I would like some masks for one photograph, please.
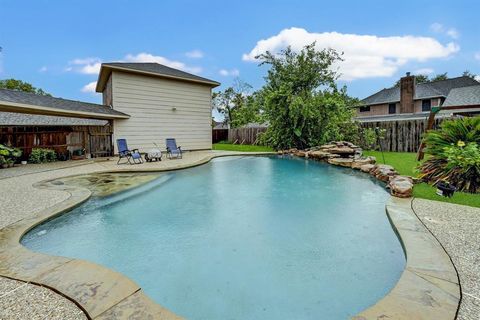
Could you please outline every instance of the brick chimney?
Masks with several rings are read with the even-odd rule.
[[[405,77],[400,78],[400,113],[414,113],[414,107],[415,85],[415,76],[410,75],[410,72],[407,72]]]

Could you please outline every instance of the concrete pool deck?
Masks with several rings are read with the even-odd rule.
[[[246,153],[217,151],[187,152],[183,160],[171,160],[134,166],[126,165],[117,166],[115,160],[99,162],[87,161],[70,165],[60,162],[61,168],[55,168],[54,164],[32,167],[27,166],[0,171],[0,191],[3,206],[0,216],[0,276],[0,318],[10,319],[42,319],[46,316],[50,319],[122,319],[134,314],[139,318],[178,319],[172,313],[151,301],[133,281],[118,273],[86,261],[48,256],[30,251],[19,244],[20,237],[33,226],[53,215],[59,214],[89,198],[91,192],[84,188],[63,184],[49,184],[44,181],[75,175],[108,172],[159,171],[180,169],[204,163],[215,157],[233,155],[255,155],[255,153]],[[407,267],[395,288],[375,305],[358,315],[354,319],[375,319],[388,316],[392,319],[454,319],[460,298],[460,291],[457,275],[449,257],[437,241],[416,217],[411,207],[411,199],[404,200],[394,199],[387,206],[387,211],[393,225],[400,236],[407,253]],[[50,294],[44,299],[22,299],[22,288],[29,288],[32,297]],[[39,285],[54,289],[58,294]],[[39,311],[32,316],[32,308]],[[2,176],[3,171],[16,170],[6,173]],[[12,301],[12,296],[19,297]]]

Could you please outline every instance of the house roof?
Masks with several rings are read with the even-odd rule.
[[[67,117],[51,116],[28,114],[17,113],[9,112],[0,112],[0,126],[103,126],[109,123],[105,120],[103,120],[76,118]]]
[[[439,97],[447,97],[452,89],[470,86],[480,85],[478,81],[466,76],[437,81],[417,84],[415,88],[415,100]],[[370,105],[399,102],[400,100],[400,87],[384,88],[376,93],[362,100],[361,101],[361,105]]]
[[[472,86],[452,89],[447,97],[442,107],[446,107],[469,106],[480,106],[480,85]]]
[[[214,124],[213,129],[228,129],[228,125],[226,123],[222,122],[218,122],[214,121]]]
[[[114,110],[107,106],[103,105],[46,96],[20,91],[4,89],[0,89],[0,111],[22,113],[73,117],[80,118],[103,119],[125,119],[130,117],[127,114]]]
[[[173,79],[197,83],[211,86],[212,87],[216,87],[220,85],[219,82],[205,78],[157,63],[132,63],[114,62],[110,63],[102,63],[97,84],[96,91],[101,93],[104,89],[112,70],[134,73],[151,76],[165,78]]]
[[[380,122],[397,121],[420,120],[426,120],[430,114],[427,112],[421,112],[423,113],[407,114],[399,114],[381,115],[371,116],[357,117],[354,119],[362,123],[369,122]],[[437,118],[445,118],[451,116],[451,112],[447,112],[437,116]]]

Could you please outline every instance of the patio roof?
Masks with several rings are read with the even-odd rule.
[[[97,104],[45,96],[19,91],[4,89],[0,89],[0,111],[9,112],[32,114],[56,116],[62,116],[79,118],[102,119],[108,120],[117,119],[128,119],[130,116],[124,113],[114,110],[108,106]]]

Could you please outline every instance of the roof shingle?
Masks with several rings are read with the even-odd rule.
[[[84,102],[46,96],[20,91],[4,89],[0,89],[0,105],[4,104],[13,103],[32,106],[37,106],[57,109],[61,113],[88,113],[97,114],[108,119],[108,116],[116,116],[129,117],[124,113],[114,110],[107,106],[98,104]],[[93,115],[92,118],[96,118]]]
[[[89,119],[75,118],[54,116],[50,116],[18,113],[10,112],[0,112],[0,126],[102,126],[106,125],[109,121],[103,120]]]
[[[157,63],[145,63],[141,62],[137,63],[119,62],[112,62],[110,63],[103,63],[100,71],[98,83],[96,88],[97,92],[101,92],[103,89],[110,73],[112,68],[113,69],[128,71],[143,74],[155,75],[161,77],[173,78],[188,81],[201,83],[209,85],[213,87],[220,86],[219,82],[202,77]]]
[[[477,86],[472,86],[459,88],[455,88],[451,90],[447,98],[442,106],[444,107],[467,106],[480,106],[480,85],[475,85]]]
[[[447,97],[452,89],[456,88],[479,85],[479,82],[469,77],[464,76],[460,77],[437,81],[417,84],[415,88],[415,95],[414,99],[423,99],[437,97]],[[361,101],[362,105],[371,105],[388,103],[399,102],[400,100],[400,87],[393,87],[391,88],[386,88],[366,98]]]

